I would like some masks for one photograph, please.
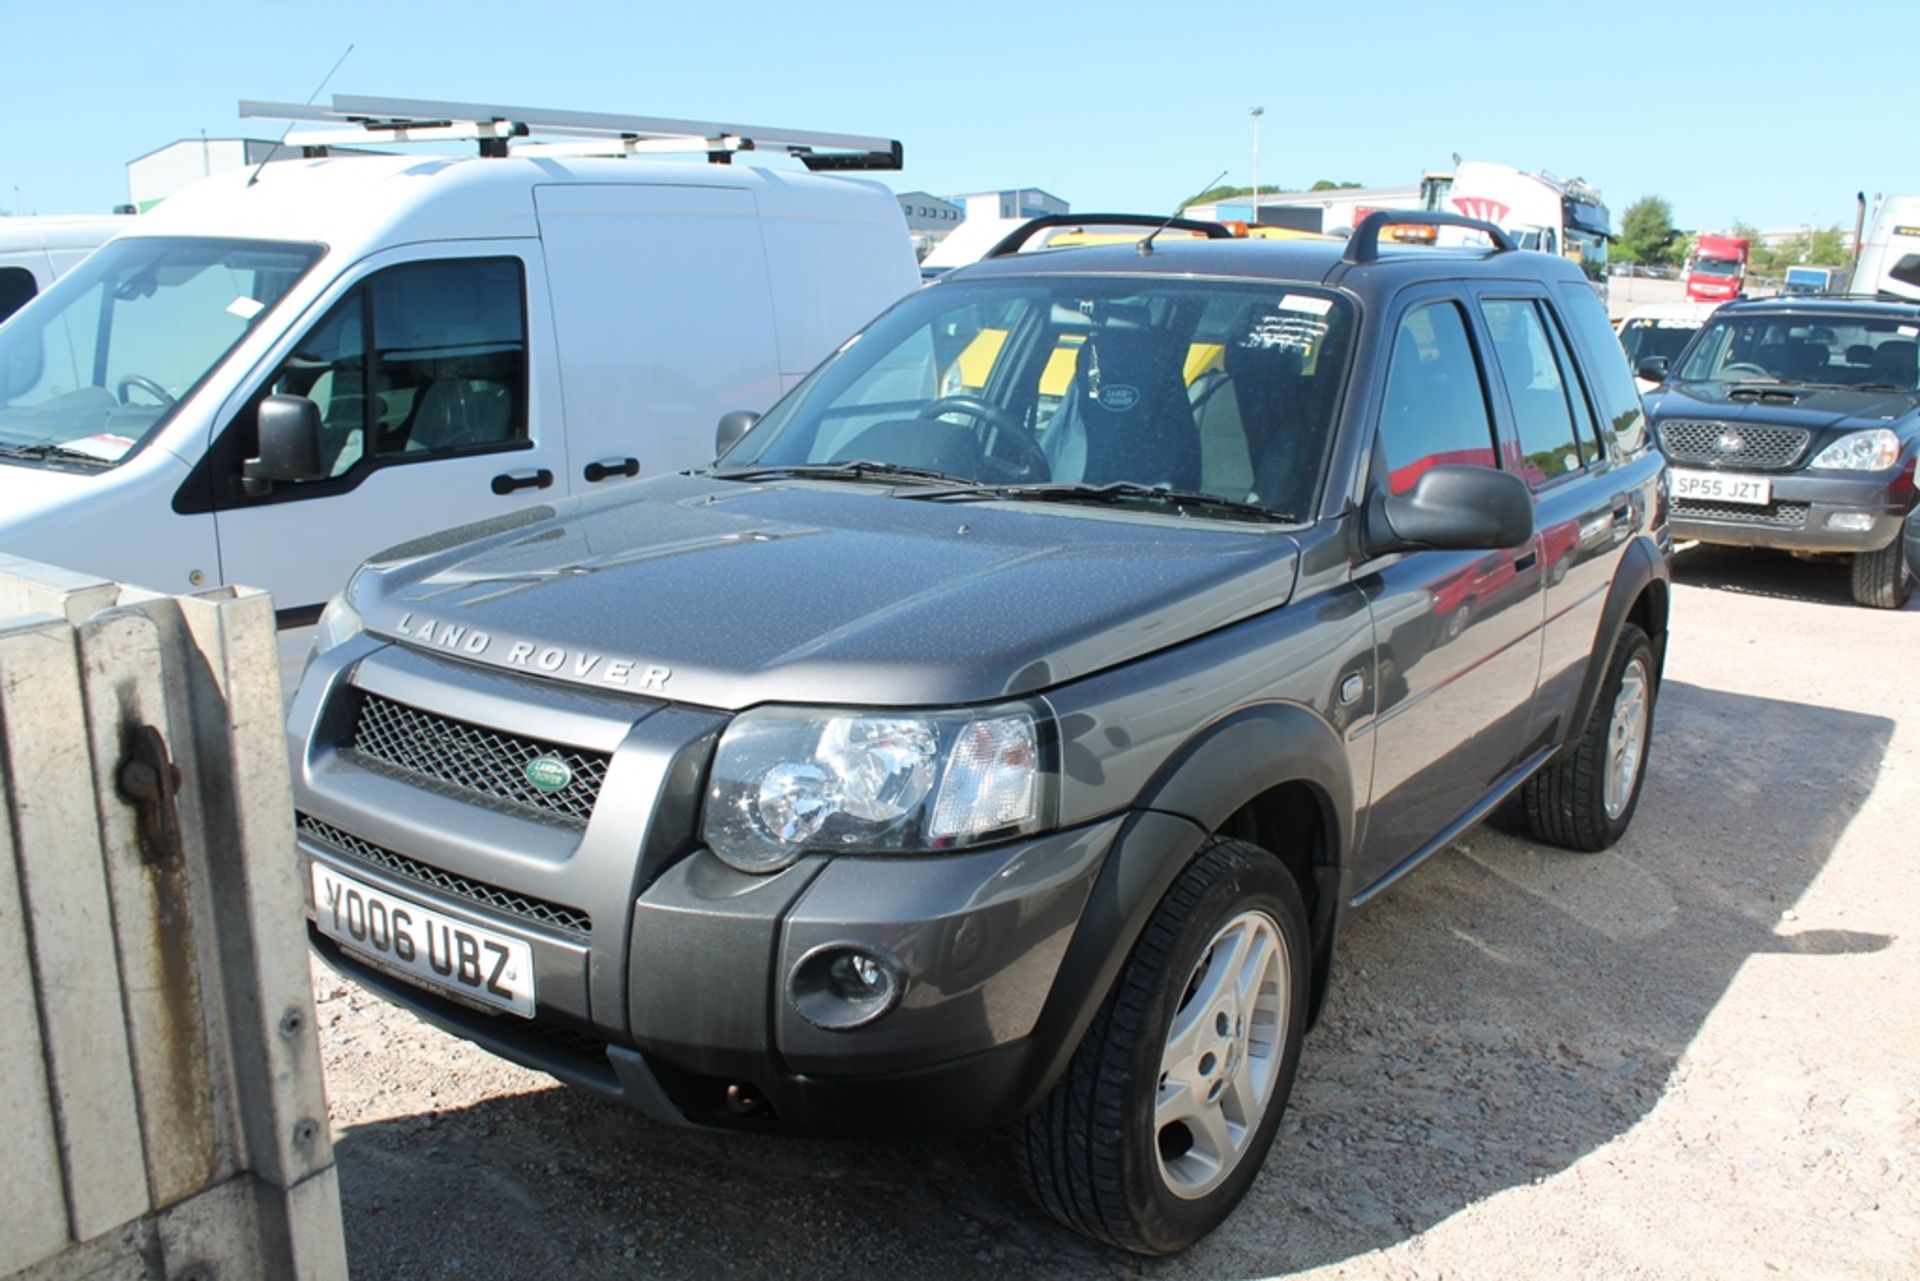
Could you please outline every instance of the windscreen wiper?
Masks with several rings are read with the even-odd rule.
[[[0,456],[28,460],[43,461],[53,459],[82,463],[98,468],[110,467],[112,463],[96,455],[73,449],[63,445],[49,442],[48,443],[12,444],[0,443]]]
[[[1847,385],[1843,385],[1848,390],[1867,392],[1886,392],[1912,394],[1916,391],[1915,387],[1876,382]]]
[[[790,478],[869,479],[904,480],[924,483],[965,486],[972,484],[968,478],[932,469],[871,460],[850,460],[845,462],[793,464],[710,472],[713,477],[726,480],[753,481]]]
[[[1230,515],[1238,518],[1276,523],[1298,523],[1298,517],[1253,503],[1235,500],[1208,493],[1121,481],[1102,484],[1053,482],[1014,484],[975,484],[947,489],[917,491],[904,497],[931,499],[993,499],[1091,503],[1113,505],[1139,505],[1162,508],[1182,514]]]

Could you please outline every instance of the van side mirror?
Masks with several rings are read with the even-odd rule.
[[[243,489],[252,497],[269,492],[272,483],[325,479],[329,471],[323,462],[322,423],[318,405],[310,398],[288,395],[270,395],[262,402],[258,411],[259,456],[242,462]]]
[[[715,456],[716,460],[726,455],[759,420],[761,415],[755,411],[737,410],[726,413],[720,418],[716,432],[715,445],[716,449]]]
[[[1669,358],[1662,356],[1649,356],[1640,359],[1636,364],[1634,371],[1637,377],[1650,381],[1663,383],[1667,380],[1669,369]]]
[[[1422,474],[1411,492],[1373,499],[1368,508],[1366,530],[1369,551],[1375,554],[1398,550],[1495,550],[1519,546],[1532,538],[1534,527],[1533,499],[1525,482],[1511,473],[1478,466],[1441,465]]]

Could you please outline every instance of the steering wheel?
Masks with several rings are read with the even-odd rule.
[[[990,462],[1012,479],[1027,480],[1037,478],[1044,479],[1050,474],[1050,465],[1036,436],[1025,424],[1005,409],[978,397],[966,395],[949,395],[930,401],[917,413],[916,419],[931,420],[949,412],[963,413],[1000,432],[1015,442],[1021,457],[1011,462],[988,457],[982,432],[982,462]]]
[[[121,404],[130,404],[129,392],[136,388],[155,398],[162,407],[171,406],[176,402],[176,397],[171,394],[160,384],[154,380],[143,375],[130,373],[121,377],[116,384],[116,394]]]
[[[1719,372],[1724,375],[1731,374],[1749,378],[1755,377],[1775,382],[1780,381],[1777,377],[1761,366],[1748,362],[1734,362],[1723,366]]]

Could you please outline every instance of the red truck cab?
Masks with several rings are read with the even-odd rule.
[[[1702,233],[1685,272],[1685,293],[1688,300],[1714,302],[1729,301],[1741,296],[1744,287],[1750,244],[1749,238]]]

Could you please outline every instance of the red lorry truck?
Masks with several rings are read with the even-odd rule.
[[[1685,293],[1688,300],[1716,302],[1732,300],[1743,293],[1750,247],[1749,238],[1714,234],[1701,234],[1685,271]]]

